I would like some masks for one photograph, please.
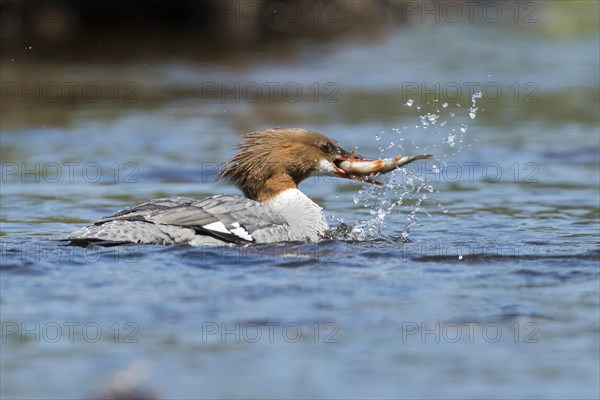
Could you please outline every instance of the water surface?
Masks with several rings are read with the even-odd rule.
[[[104,391],[120,372],[162,398],[267,398],[597,398],[599,394],[599,120],[598,38],[584,34],[556,38],[541,25],[517,32],[509,26],[432,24],[399,30],[372,42],[296,43],[291,57],[271,52],[247,54],[240,66],[181,60],[84,65],[61,63],[19,66],[19,62],[2,61],[3,80],[75,80],[138,85],[134,101],[107,99],[94,103],[9,102],[3,105],[1,222],[2,396],[8,398],[82,398]],[[436,163],[421,163],[393,175],[384,189],[328,178],[310,179],[300,187],[324,208],[333,228],[342,222],[358,228],[353,241],[336,238],[313,244],[298,243],[227,249],[156,246],[87,249],[64,246],[55,240],[83,225],[128,205],[165,195],[199,197],[237,191],[213,178],[220,164],[232,156],[241,133],[273,126],[296,126],[317,130],[338,140],[341,146],[372,156],[428,152],[436,155]],[[295,83],[303,89],[303,97],[292,103],[281,97],[256,101],[208,93],[205,83]],[[475,119],[469,116],[473,93],[488,88],[475,103]],[[454,84],[464,90],[459,99],[442,91]],[[492,87],[501,87],[502,95],[492,101]]]

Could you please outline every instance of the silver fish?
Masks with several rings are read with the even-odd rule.
[[[383,185],[383,183],[367,177],[368,175],[377,174],[384,174],[406,165],[413,161],[421,159],[431,159],[433,156],[429,154],[405,156],[375,160],[369,159],[359,156],[357,156],[354,149],[351,154],[344,160],[337,163],[337,166],[346,173],[353,179],[367,182],[379,185]]]

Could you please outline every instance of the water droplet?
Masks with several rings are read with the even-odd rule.
[[[480,91],[473,94],[471,99],[472,101],[472,105],[469,109],[469,115],[471,119],[475,119],[476,117],[476,113],[478,109],[478,107],[476,107],[476,100],[482,97],[482,92]]]
[[[412,99],[408,99],[406,103],[404,104],[410,107],[413,106],[414,102],[414,100]]]
[[[449,144],[452,147],[454,147],[455,143],[456,134],[452,133],[453,132],[449,133],[446,139],[445,143]]]
[[[476,117],[476,111],[479,109],[476,107],[471,107],[469,110],[469,115],[471,119],[475,119]]]
[[[458,257],[459,260],[462,260],[463,258],[462,254],[461,256],[460,254]]]
[[[447,108],[448,107],[448,103],[446,102],[442,104],[443,109],[444,108]]]

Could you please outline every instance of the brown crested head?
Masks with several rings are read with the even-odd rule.
[[[347,158],[348,153],[339,147],[335,141],[319,133],[299,128],[274,128],[249,133],[245,135],[245,139],[237,146],[240,150],[226,165],[218,177],[228,180],[241,189],[248,198],[259,201],[266,201],[286,189],[297,188],[298,184],[312,174],[321,173],[329,175],[335,175],[335,166],[334,161]]]

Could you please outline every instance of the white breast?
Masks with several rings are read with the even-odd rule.
[[[315,203],[298,189],[287,189],[271,199],[264,202],[279,212],[286,220],[291,227],[301,236],[309,240],[314,241],[318,241],[329,227],[322,212],[322,208]]]

